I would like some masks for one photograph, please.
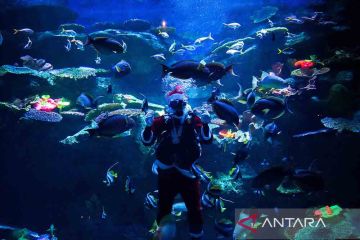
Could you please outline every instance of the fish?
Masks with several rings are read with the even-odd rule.
[[[211,208],[215,207],[215,201],[216,201],[215,197],[210,195],[210,194],[205,191],[202,195],[201,200],[201,204],[203,208]]]
[[[215,199],[215,204],[216,210],[220,211],[220,213],[222,213],[226,210],[224,200],[223,202],[222,198],[219,197]]]
[[[114,73],[115,77],[120,78],[125,76],[131,73],[132,70],[130,64],[124,60],[121,60],[121,61],[115,64],[112,68],[112,72]]]
[[[158,204],[158,197],[154,195],[158,193],[158,192],[156,189],[155,191],[147,193],[147,195],[146,195],[144,204],[146,208],[150,209],[155,208],[157,208]]]
[[[157,54],[150,56],[153,58],[159,61],[166,61],[166,59],[163,53],[159,53],[161,54]]]
[[[176,45],[176,41],[174,40],[172,44],[170,46],[168,50],[169,52],[173,53],[175,50]]]
[[[229,173],[228,173],[231,178],[236,181],[237,180],[240,178],[241,180],[242,176],[242,173],[241,173],[239,165],[235,164],[229,171]]]
[[[28,42],[27,43],[24,47],[24,49],[31,49],[32,45],[32,42],[30,38],[28,36]]]
[[[284,114],[286,109],[286,105],[285,101],[279,98],[271,96],[267,97],[261,98],[260,99],[256,101],[250,109],[253,114],[258,117],[265,120],[272,119],[276,119],[280,117]]]
[[[297,18],[296,16],[292,15],[293,16],[289,16],[285,18],[285,21],[289,22],[288,23],[303,24],[304,22],[304,21]]]
[[[185,45],[181,44],[181,47],[189,51],[193,51],[196,50],[197,47],[194,45]]]
[[[230,46],[229,49],[239,50],[243,49],[244,45],[244,42],[243,41],[239,41],[235,43]]]
[[[173,53],[173,54],[182,55],[184,54],[186,50],[184,49],[179,49],[174,52]]]
[[[95,60],[96,65],[97,64],[101,64],[101,60],[100,56],[97,56]]]
[[[236,29],[240,27],[241,25],[239,23],[233,22],[234,23],[230,23],[226,24],[228,23],[223,23],[223,25],[227,27],[235,30]]]
[[[231,236],[233,232],[235,227],[233,222],[229,219],[223,218],[219,220],[217,218],[215,221],[215,228],[216,232],[220,235],[221,238],[227,238]],[[219,236],[218,237],[219,239]]]
[[[0,30],[0,47],[3,43],[3,41],[4,39],[2,34]]]
[[[274,137],[278,136],[281,132],[281,131],[278,127],[274,122],[273,122],[266,124],[264,127],[264,139],[270,143],[272,144],[273,140]]]
[[[84,43],[80,40],[78,40],[74,38],[70,40],[70,42],[75,44],[76,45],[78,50],[82,50],[83,52],[84,48]]]
[[[68,53],[71,49],[72,45],[70,40],[68,38],[67,40],[67,44],[65,46],[66,51],[68,51]]]
[[[145,113],[145,115],[148,111],[149,109],[149,105],[148,100],[144,95],[144,98],[142,102],[141,109],[141,111]]]
[[[68,30],[64,28],[62,28],[60,33],[67,36],[71,37],[75,37],[77,35],[76,31],[75,31],[71,29]]]
[[[33,30],[29,28],[24,28],[22,29],[14,29],[14,35],[19,33],[23,33],[27,35],[32,35],[34,34],[34,30]]]
[[[107,218],[107,214],[104,209],[104,205],[102,208],[102,212],[101,217],[102,219],[106,219]]]
[[[92,109],[97,107],[100,99],[101,99],[105,96],[99,96],[94,99],[92,96],[86,93],[81,93],[78,97],[76,101],[77,105],[78,105],[85,109]]]
[[[300,60],[298,61],[297,61],[294,63],[294,67],[303,69],[307,69],[311,68],[315,66],[315,63],[311,60]]]
[[[126,178],[125,185],[125,191],[130,194],[134,194],[136,190],[135,186],[133,182],[130,177],[131,176],[127,176]]]
[[[228,124],[238,126],[240,121],[238,112],[234,106],[229,100],[225,99],[219,99],[221,100],[216,100],[211,103],[214,111],[217,116],[221,119],[226,121]]]
[[[302,137],[315,135],[323,133],[325,133],[333,131],[333,129],[329,129],[325,128],[326,129],[321,129],[314,131],[310,131],[298,134],[293,135],[292,137],[294,138],[298,138]]]
[[[127,45],[123,40],[121,44],[120,42],[112,38],[104,37],[97,37],[93,38],[89,35],[88,37],[84,45],[84,46],[88,46],[91,45],[95,48],[97,52],[107,55],[115,53],[118,54],[122,53],[126,53],[127,49]]]
[[[232,55],[241,54],[239,55],[243,54],[242,50],[230,49],[226,51],[226,54]]]
[[[253,76],[252,85],[253,89],[257,88],[258,87],[262,89],[281,89],[286,88],[290,85],[293,85],[295,81],[293,78],[290,78],[284,79],[280,77],[275,75],[274,73],[270,73],[262,72],[261,78],[259,79]]]
[[[114,181],[114,179],[118,177],[117,173],[112,170],[118,163],[119,165],[119,162],[116,162],[108,168],[106,172],[105,180],[102,181],[108,186],[110,186]]]
[[[153,240],[171,240],[175,238],[176,234],[176,222],[174,216],[171,214],[168,215],[162,218],[156,231],[154,235],[154,236]]]
[[[179,203],[174,203],[172,206],[172,211],[171,213],[175,216],[179,217],[183,214],[181,213],[187,212],[187,208],[184,202],[177,202]]]
[[[247,95],[246,102],[247,106],[250,108],[252,107],[257,99],[255,98],[257,98],[255,93],[252,89]]]
[[[201,166],[195,163],[193,163],[192,166],[192,171],[193,171],[195,176],[196,176],[202,181],[206,183],[209,183],[212,179],[213,178],[210,172],[205,171]]]
[[[287,47],[288,48],[280,49],[278,47],[278,54],[280,54],[291,55],[295,53],[297,51],[293,48]]]
[[[189,60],[183,60],[185,61],[180,61],[169,66],[162,64],[163,70],[162,78],[168,74],[174,77],[181,79],[189,79],[191,78],[201,83],[207,84],[208,83],[219,80],[227,73],[234,75],[237,75],[233,71],[232,65],[226,67],[220,63],[213,62],[211,63],[203,63],[195,61]]]
[[[169,34],[167,32],[163,32],[159,30],[158,36],[159,35],[162,37],[166,39],[169,38]]]
[[[194,44],[200,44],[205,41],[207,40],[211,40],[214,41],[214,39],[212,37],[211,33],[208,33],[210,34],[206,37],[201,37],[195,40]]]
[[[113,93],[113,89],[112,84],[109,84],[107,87],[107,94],[112,94]]]
[[[216,198],[220,197],[221,194],[223,190],[221,186],[212,182],[209,182],[206,189],[206,192],[212,196]]]
[[[112,137],[116,137],[122,133],[123,133],[135,127],[135,121],[130,117],[124,115],[118,114],[110,115],[106,112],[99,115],[95,120],[96,124],[97,122],[97,127],[87,129],[88,132],[90,136],[95,136]]]

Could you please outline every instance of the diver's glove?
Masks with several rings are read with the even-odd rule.
[[[201,116],[201,120],[203,124],[207,124],[210,123],[211,119],[210,114],[208,111],[206,111],[202,113]]]
[[[152,110],[150,110],[146,113],[145,118],[145,122],[147,127],[151,127],[153,123],[154,119],[154,111]]]

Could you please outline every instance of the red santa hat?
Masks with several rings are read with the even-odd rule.
[[[180,100],[187,101],[188,98],[187,97],[185,93],[182,89],[182,87],[178,85],[179,86],[176,86],[174,90],[171,91],[166,94],[166,99],[168,103],[175,100]]]

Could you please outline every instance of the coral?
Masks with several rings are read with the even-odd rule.
[[[35,109],[30,109],[29,111],[25,112],[25,113],[22,119],[31,120],[43,121],[48,122],[59,122],[62,120],[62,116],[59,114],[55,112],[51,112],[39,111]]]
[[[85,121],[90,121],[94,119],[103,112],[108,112],[120,109],[124,109],[124,104],[120,103],[105,103],[100,105],[99,105],[97,109],[94,109],[88,112],[85,117]]]
[[[327,128],[333,129],[338,131],[341,132],[345,130],[348,131],[359,133],[360,131],[360,111],[356,112],[353,119],[340,118],[336,118],[326,117],[322,119],[321,120],[322,124]]]
[[[64,139],[60,141],[60,143],[70,145],[79,143],[81,140],[86,139],[90,136],[87,130],[88,129],[92,129],[96,127],[98,125],[94,122],[92,122],[92,123],[88,125],[73,135],[69,136],[68,136]]]
[[[215,185],[221,186],[220,187],[224,193],[229,193],[231,192],[240,193],[240,194],[244,192],[243,188],[242,190],[243,183],[241,179],[235,180],[231,179],[233,178],[227,174],[221,173],[219,173],[217,177],[211,182]]]
[[[50,73],[56,77],[61,78],[68,78],[76,80],[86,78],[88,78],[92,76],[96,76],[97,73],[105,73],[109,71],[102,69],[96,69],[88,67],[79,67],[77,68],[71,68],[55,69],[50,71]]]
[[[324,227],[320,225],[317,227],[312,227],[308,226],[301,229],[295,234],[295,240],[316,239],[348,239],[352,233],[353,229],[353,228],[352,224],[347,221],[344,221],[344,220],[334,224],[326,222],[326,227]]]

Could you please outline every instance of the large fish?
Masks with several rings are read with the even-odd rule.
[[[104,37],[97,37],[93,38],[90,36],[88,36],[87,40],[84,45],[84,46],[91,45],[99,52],[102,54],[108,55],[114,53],[125,53],[127,49],[127,45],[123,40],[121,44],[120,42],[112,38]]]
[[[180,61],[170,66],[163,65],[163,76],[169,74],[174,77],[181,79],[187,79],[191,78],[205,84],[215,81],[219,80],[226,75],[226,73],[234,74],[232,66],[225,67],[223,64],[214,62],[210,63],[199,62],[190,60],[183,60],[185,61]]]
[[[251,109],[251,113],[265,120],[270,119],[275,119],[280,117],[285,113],[286,107],[285,101],[279,98],[271,96],[267,97],[265,97],[258,100],[252,105]]]
[[[253,89],[258,87],[264,89],[281,89],[286,88],[290,85],[293,85],[294,83],[294,79],[292,78],[284,79],[280,77],[275,75],[276,74],[263,72],[262,73],[260,80],[255,77],[253,77],[252,85]]]
[[[130,117],[118,114],[113,115],[109,116],[108,113],[103,113],[96,118],[97,128],[87,129],[88,133],[89,131],[90,136],[96,136],[115,137],[122,133],[131,129],[136,126],[135,125],[135,121],[131,118]]]

